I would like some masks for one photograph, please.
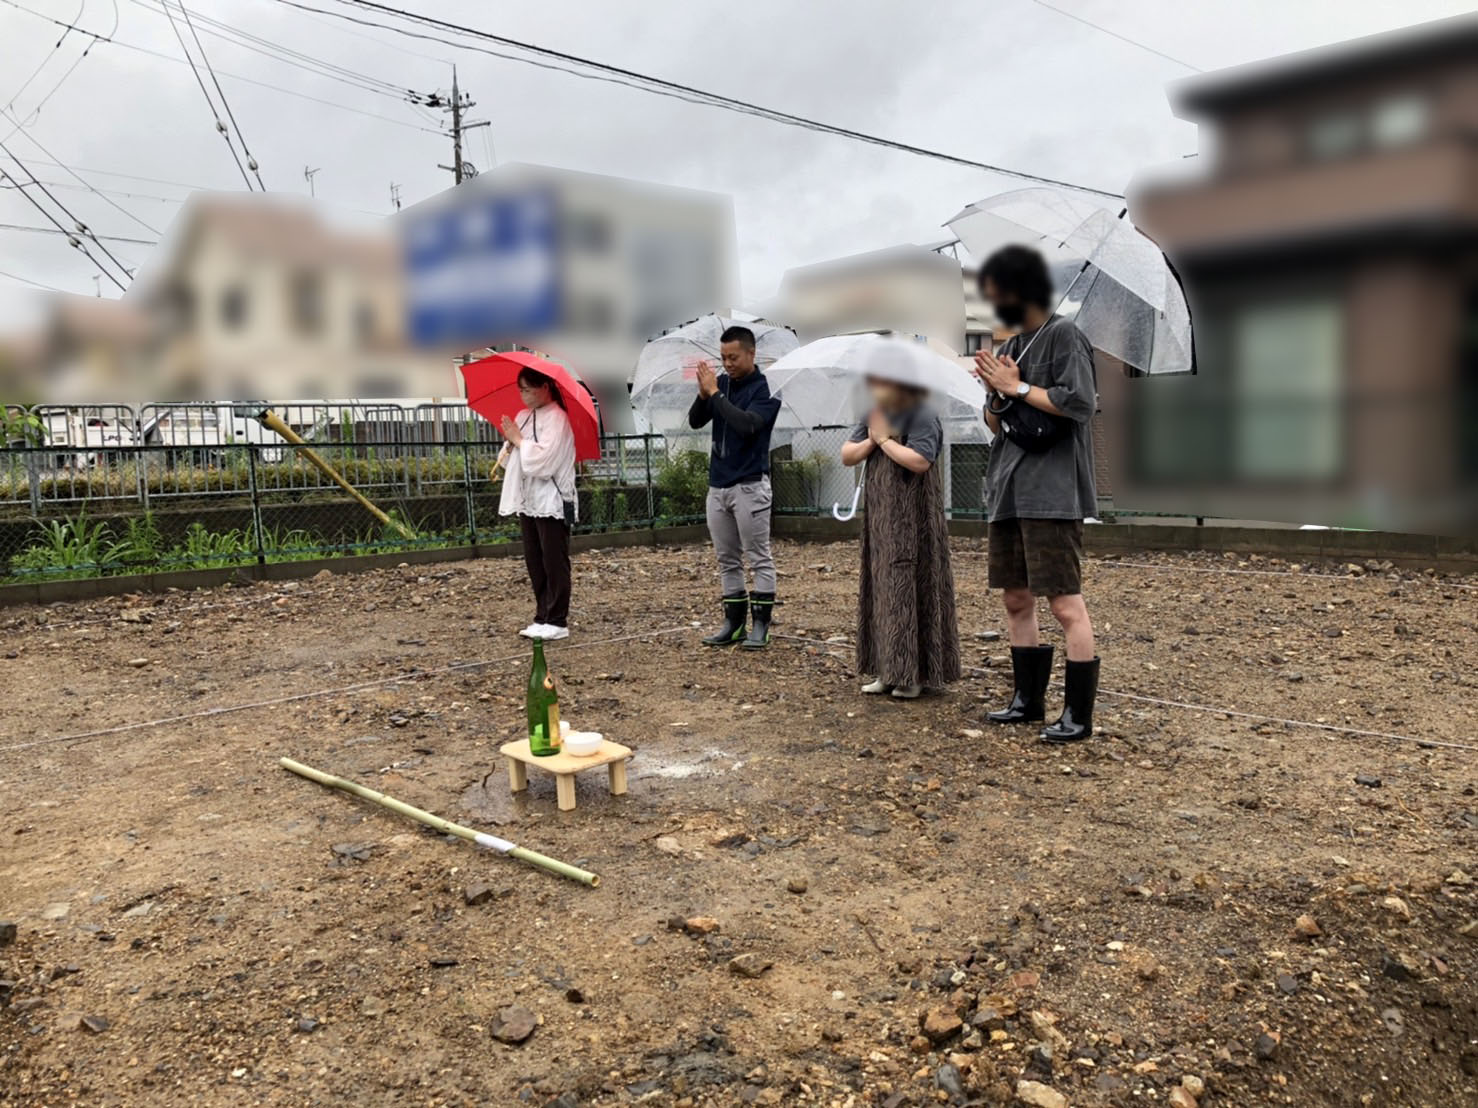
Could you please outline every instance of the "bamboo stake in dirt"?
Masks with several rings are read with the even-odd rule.
[[[383,524],[395,530],[403,537],[409,540],[417,539],[416,533],[388,515],[352,486],[278,416],[269,409],[264,409],[256,416],[259,422],[292,444],[301,455],[353,498],[373,516]]]
[[[593,887],[600,885],[598,875],[507,841],[452,822],[344,778],[320,771],[283,756],[278,763],[287,770],[328,787],[345,791],[390,809],[444,833],[453,835]]]

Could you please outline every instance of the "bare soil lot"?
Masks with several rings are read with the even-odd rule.
[[[637,748],[626,798],[608,797],[599,773],[581,781],[577,811],[557,812],[552,780],[535,775],[526,797],[510,799],[496,747],[520,734],[529,609],[520,563],[498,560],[0,612],[0,918],[18,926],[0,952],[0,1105],[714,1105],[1131,1104],[1464,1105],[1478,1102],[1478,582],[1382,569],[1169,555],[1089,563],[1087,588],[1105,660],[1098,737],[1065,750],[978,721],[1009,689],[1009,668],[980,543],[957,542],[954,555],[969,679],[911,705],[859,695],[850,657],[857,553],[851,545],[781,545],[783,638],[762,654],[705,651],[692,622],[713,617],[710,555],[701,547],[594,552],[576,558],[575,636],[549,648],[568,719]],[[424,831],[412,822],[279,770],[284,754],[599,872],[594,890]],[[1283,719],[1410,736],[1421,742],[1288,725]]]

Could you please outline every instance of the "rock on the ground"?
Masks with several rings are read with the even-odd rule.
[[[493,1038],[508,1045],[516,1045],[524,1042],[532,1035],[538,1022],[535,1014],[527,1008],[520,1006],[511,1006],[498,1010],[492,1022],[490,1031]]]
[[[1382,909],[1404,921],[1410,921],[1412,917],[1409,907],[1404,900],[1395,896],[1388,896],[1380,902]]]
[[[1294,931],[1297,936],[1311,939],[1319,936],[1323,933],[1314,916],[1310,914],[1302,914],[1295,920]]]
[[[921,1020],[921,1028],[930,1041],[937,1045],[947,1040],[961,1030],[963,1026],[962,1019],[952,1006],[943,1005],[926,1012]]]
[[[719,921],[712,917],[702,916],[687,917],[683,922],[683,929],[690,934],[702,936],[708,935],[718,931],[720,927]]]
[[[1069,1102],[1064,1095],[1051,1087],[1036,1081],[1022,1079],[1017,1082],[1016,1096],[1019,1101],[1035,1108],[1069,1108]]]
[[[738,955],[728,962],[729,971],[739,976],[752,979],[760,976],[772,967],[773,962],[759,954],[750,952]]]
[[[1183,1086],[1178,1086],[1169,1092],[1168,1101],[1172,1108],[1198,1108],[1198,1099]]]
[[[805,894],[808,890],[808,880],[803,876],[794,876],[789,879],[787,883],[787,888],[790,893],[798,895]]]
[[[464,903],[469,906],[477,906],[491,901],[496,895],[496,890],[490,885],[479,883],[473,883],[464,888]]]
[[[7,920],[0,920],[0,947],[8,946],[12,944],[17,940],[18,930],[17,924],[13,921]]]

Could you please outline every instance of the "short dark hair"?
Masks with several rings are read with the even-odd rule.
[[[987,279],[1001,292],[1015,294],[1022,302],[1046,308],[1050,306],[1053,290],[1051,277],[1044,257],[1034,249],[1019,245],[1009,245],[999,249],[989,256],[979,270],[978,283],[983,294]]]
[[[747,350],[753,352],[756,347],[756,341],[754,333],[746,327],[735,325],[725,328],[720,337],[720,343],[738,342]]]

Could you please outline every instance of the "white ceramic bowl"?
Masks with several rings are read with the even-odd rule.
[[[564,736],[562,744],[564,752],[577,757],[589,756],[598,752],[603,742],[603,734],[596,732],[572,732]]]

